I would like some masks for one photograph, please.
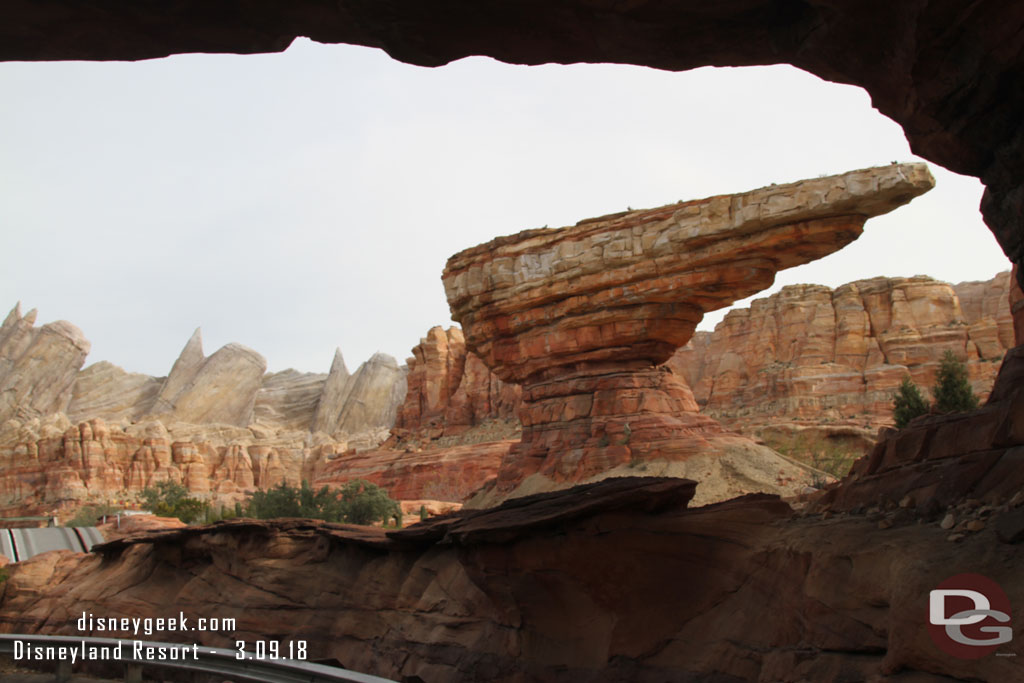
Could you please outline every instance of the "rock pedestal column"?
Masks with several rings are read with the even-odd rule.
[[[536,472],[555,479],[581,480],[615,465],[658,459],[682,459],[700,447],[704,437],[722,430],[713,420],[700,416],[690,391],[679,378],[660,365],[689,340],[703,315],[770,287],[777,271],[824,257],[858,238],[867,218],[891,211],[930,189],[935,184],[925,164],[893,165],[839,175],[590,219],[567,228],[530,230],[466,250],[450,258],[442,277],[454,319],[462,324],[467,345],[503,380],[523,385],[523,440],[512,452],[498,480],[519,481]]]

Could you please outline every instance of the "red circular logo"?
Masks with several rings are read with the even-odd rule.
[[[1010,603],[1006,594],[996,582],[979,574],[965,573],[956,575],[944,581],[929,594],[928,627],[929,634],[941,651],[955,657],[965,659],[977,659],[991,654],[1012,639]]]

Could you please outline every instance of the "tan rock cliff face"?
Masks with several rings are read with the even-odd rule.
[[[534,475],[561,485],[605,475],[616,468],[655,461],[682,462],[700,453],[718,455],[732,447],[709,445],[708,439],[726,438],[715,421],[696,414],[692,393],[672,373],[657,367],[689,340],[704,312],[717,309],[769,286],[778,270],[815,260],[841,248],[858,236],[867,217],[890,211],[931,188],[934,182],[924,165],[894,165],[885,167],[582,221],[572,228],[530,230],[461,252],[450,259],[442,277],[454,319],[462,323],[467,345],[503,380],[523,384],[522,440],[511,453],[497,479],[497,494],[510,494]]]
[[[109,422],[118,422],[122,420],[137,421],[151,409],[166,379],[153,377],[139,373],[130,373],[104,360],[87,367],[78,373],[74,382],[71,401],[67,409],[68,418],[76,423],[100,416]]]
[[[20,303],[10,311],[0,328],[0,424],[11,418],[30,419],[66,410],[72,395],[72,385],[91,347],[78,327],[64,321],[53,322],[38,328],[34,326],[37,314],[35,308],[22,317]]]
[[[259,353],[239,344],[227,344],[208,358],[203,355],[200,330],[197,329],[184,348],[164,383],[148,416],[159,419],[180,421],[194,424],[219,423],[245,427],[252,421],[255,402],[266,368],[266,361]]]
[[[988,281],[951,285],[921,276],[909,278],[877,278],[850,283],[834,289],[817,285],[793,285],[774,295],[754,301],[749,308],[730,311],[712,333],[701,332],[668,363],[686,378],[704,412],[736,428],[753,429],[755,425],[791,420],[818,423],[844,421],[863,423],[872,429],[891,422],[892,394],[907,373],[923,388],[930,388],[942,354],[948,350],[967,363],[975,392],[986,397],[1005,353],[1014,341],[1009,305],[1010,273],[1003,273]]]

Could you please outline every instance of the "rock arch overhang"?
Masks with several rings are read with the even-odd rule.
[[[382,48],[399,61],[435,67],[466,56],[481,55],[516,64],[615,62],[679,71],[705,66],[742,66],[788,63],[831,81],[864,86],[878,110],[902,126],[914,152],[958,173],[979,177],[986,186],[981,208],[985,219],[1009,259],[1019,265],[1024,259],[1024,60],[1024,7],[1005,0],[752,0],[491,0],[237,0],[212,3],[207,0],[46,0],[13,0],[0,9],[0,60],[138,60],[191,52],[256,53],[282,51],[299,36],[326,43],[348,43]]]

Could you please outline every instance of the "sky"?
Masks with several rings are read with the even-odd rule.
[[[623,65],[513,66],[476,56],[433,69],[401,64],[378,49],[298,41],[283,53],[267,55],[182,55],[139,62],[0,63],[0,307],[39,308],[38,324],[60,319],[75,323],[93,344],[86,365],[105,359],[133,372],[164,376],[195,328],[201,326],[206,355],[230,341],[250,346],[268,359],[268,369],[327,372],[337,346],[352,370],[379,350],[403,362],[429,327],[452,325],[440,277],[448,256],[496,237],[535,227],[572,225],[585,218],[915,159],[899,126],[874,110],[864,89],[830,83],[792,67],[704,68],[679,74]],[[771,293],[786,284],[815,283],[834,286],[861,278],[923,274],[953,282],[988,279],[1010,265],[980,217],[981,183],[930,164],[938,186],[906,207],[869,221],[860,240],[823,260],[779,273]],[[708,314],[699,329],[712,329],[725,311]]]

